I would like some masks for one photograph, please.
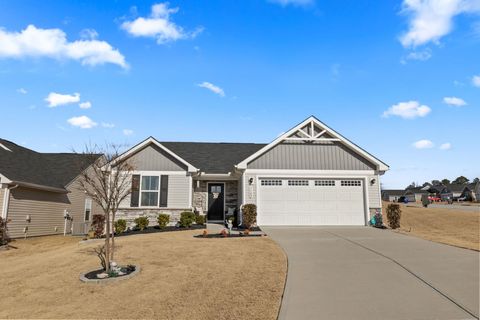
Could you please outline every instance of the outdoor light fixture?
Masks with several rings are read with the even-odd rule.
[[[249,178],[249,180],[248,180],[250,185],[253,184],[254,179],[253,178]]]
[[[370,180],[370,184],[373,185],[374,185],[376,181],[377,180],[373,178]]]

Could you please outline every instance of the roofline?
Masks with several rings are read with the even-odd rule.
[[[67,183],[65,184],[65,188],[67,188],[74,182],[79,178],[79,176],[91,167],[95,163],[92,163],[89,165],[79,173],[71,180]],[[100,158],[105,156],[102,154],[101,154],[96,158],[95,162]]]
[[[116,160],[125,158],[138,151],[149,144],[152,143],[154,144],[182,163],[187,166],[187,171],[190,172],[196,172],[200,170],[195,167],[188,162],[169,149],[163,145],[157,140],[153,137],[151,136],[129,149],[120,155],[108,165],[114,165]]]
[[[235,166],[239,169],[246,169],[248,163],[260,156],[277,145],[297,130],[312,121],[325,128],[329,133],[338,138],[348,147],[361,155],[366,158],[373,163],[377,165],[377,170],[382,172],[389,170],[389,166],[357,145],[346,138],[329,127],[314,116],[312,115],[289,130],[285,133],[278,137],[270,143],[265,146]]]
[[[52,192],[57,193],[63,193],[65,194],[70,192],[64,188],[60,188],[43,185],[25,182],[23,181],[11,181],[7,184],[12,185],[17,185],[23,187],[35,189]]]

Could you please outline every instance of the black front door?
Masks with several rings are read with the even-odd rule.
[[[212,183],[208,185],[208,220],[218,220],[223,221],[224,217],[224,183]]]

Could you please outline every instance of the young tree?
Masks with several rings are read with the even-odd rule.
[[[88,161],[89,165],[87,169],[82,172],[79,181],[79,188],[87,194],[102,210],[105,217],[105,262],[106,272],[110,272],[110,262],[114,259],[115,245],[115,239],[112,225],[121,202],[131,193],[131,174],[134,168],[129,159],[123,159],[119,157],[120,153],[120,146],[113,144],[106,144],[105,147],[94,146],[87,147],[83,153],[84,157],[84,161]]]
[[[469,181],[469,179],[463,176],[460,176],[456,178],[452,183],[453,184],[467,184]]]

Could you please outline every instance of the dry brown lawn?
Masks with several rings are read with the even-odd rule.
[[[78,244],[79,238],[56,236],[20,240],[10,243],[18,249],[0,251],[0,318],[41,318],[45,319],[98,318],[189,319],[276,319],[282,296],[287,268],[286,257],[281,248],[268,237],[255,238],[204,239],[193,238],[199,231],[184,231],[179,232],[129,236],[117,239],[118,249],[117,262],[124,264],[140,264],[142,271],[133,278],[117,282],[101,284],[83,283],[79,281],[79,273],[98,268],[98,258],[89,251],[100,243]]]
[[[429,240],[479,251],[480,249],[480,211],[465,211],[456,209],[428,208],[407,206],[401,204],[402,215],[401,218],[401,225],[399,232],[405,233]],[[384,202],[384,214],[386,214],[386,207],[389,203]],[[386,225],[387,223],[386,217],[383,218]]]

